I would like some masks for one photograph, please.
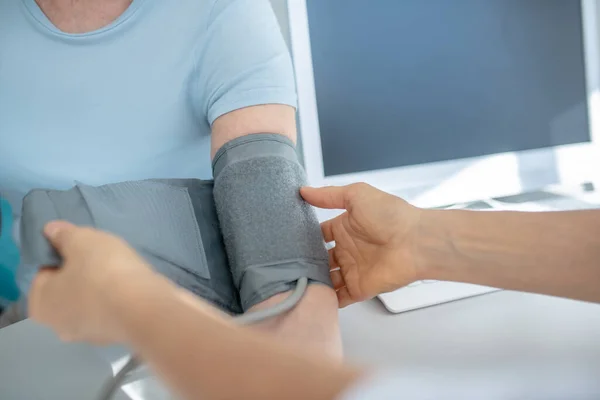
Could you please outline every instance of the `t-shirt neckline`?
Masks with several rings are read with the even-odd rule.
[[[35,0],[22,0],[32,17],[44,28],[48,31],[58,36],[76,38],[81,38],[95,36],[109,31],[114,29],[128,20],[138,11],[141,5],[146,0],[133,0],[126,10],[117,18],[109,24],[101,28],[92,31],[81,33],[68,33],[61,30],[54,25],[49,19],[39,6]]]

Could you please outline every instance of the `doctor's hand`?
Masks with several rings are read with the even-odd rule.
[[[394,196],[386,193],[366,184],[361,183],[342,187],[302,188],[301,195],[310,204],[318,208],[333,209],[343,209],[347,212],[321,224],[325,242],[335,242],[335,246],[329,252],[331,276],[341,308],[353,303],[369,299],[379,294],[395,290],[419,279],[419,274],[416,266],[415,247],[421,210]]]
[[[43,268],[37,275],[33,283],[29,299],[29,314],[31,318],[51,328],[65,341],[85,341],[97,344],[107,344],[125,341],[124,333],[119,325],[117,316],[124,299],[122,294],[126,293],[135,302],[133,286],[143,284],[145,278],[155,275],[142,259],[123,241],[109,234],[89,228],[78,227],[65,222],[52,222],[46,226],[44,233],[62,257],[63,263],[59,268]]]

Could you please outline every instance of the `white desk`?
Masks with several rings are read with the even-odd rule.
[[[521,394],[509,399],[558,399],[581,400],[600,399],[600,306],[546,297],[507,292],[500,292],[399,315],[390,315],[377,300],[353,306],[341,312],[342,332],[348,358],[362,363],[399,368],[399,373],[419,385],[439,388],[439,399],[448,399],[447,385],[470,387],[484,387],[489,399],[502,394],[509,388]],[[62,345],[50,333],[30,322],[26,321],[0,331],[0,399],[5,400],[92,400],[110,371],[109,366],[100,360],[93,350],[83,345]],[[147,396],[148,400],[169,398],[165,393]],[[121,393],[119,400],[129,398]]]
[[[486,393],[485,400],[493,398],[563,400],[600,399],[600,305],[584,303],[542,296],[503,291],[398,315],[390,315],[378,301],[367,302],[342,311],[341,322],[345,347],[349,358],[372,365],[385,366],[399,369],[398,373],[439,388],[437,399],[455,399],[445,395],[447,382],[460,389],[483,384]],[[519,396],[501,397],[507,390]]]

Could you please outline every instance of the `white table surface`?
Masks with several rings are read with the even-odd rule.
[[[344,343],[348,359],[364,364],[398,369],[397,373],[413,384],[410,393],[416,395],[420,387],[437,388],[440,399],[448,399],[448,385],[457,389],[478,388],[486,392],[486,398],[534,399],[600,399],[600,305],[590,304],[541,296],[510,292],[499,292],[398,315],[389,314],[376,299],[342,310],[340,317]],[[98,357],[94,350],[85,345],[62,345],[51,333],[28,320],[0,331],[0,400],[47,400],[92,399],[110,372],[110,366]],[[155,383],[145,391],[154,393],[145,398],[152,400],[169,398]],[[517,396],[504,396],[508,389]],[[130,397],[122,394],[117,399],[122,400]]]
[[[502,291],[397,315],[390,315],[378,301],[367,302],[341,312],[341,322],[345,347],[349,358],[370,365],[394,368],[399,377],[438,387],[436,399],[455,399],[444,394],[449,386],[461,393],[479,385],[487,395],[468,398],[495,399],[566,399],[575,400],[600,399],[600,305],[529,294]],[[408,391],[415,397],[419,386]]]

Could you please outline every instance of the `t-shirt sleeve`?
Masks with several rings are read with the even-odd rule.
[[[251,106],[269,104],[282,104],[296,107],[296,94],[293,68],[290,55],[269,0],[216,0],[208,20],[206,35],[199,62],[199,82],[200,104],[211,125],[218,117],[235,110]]]

